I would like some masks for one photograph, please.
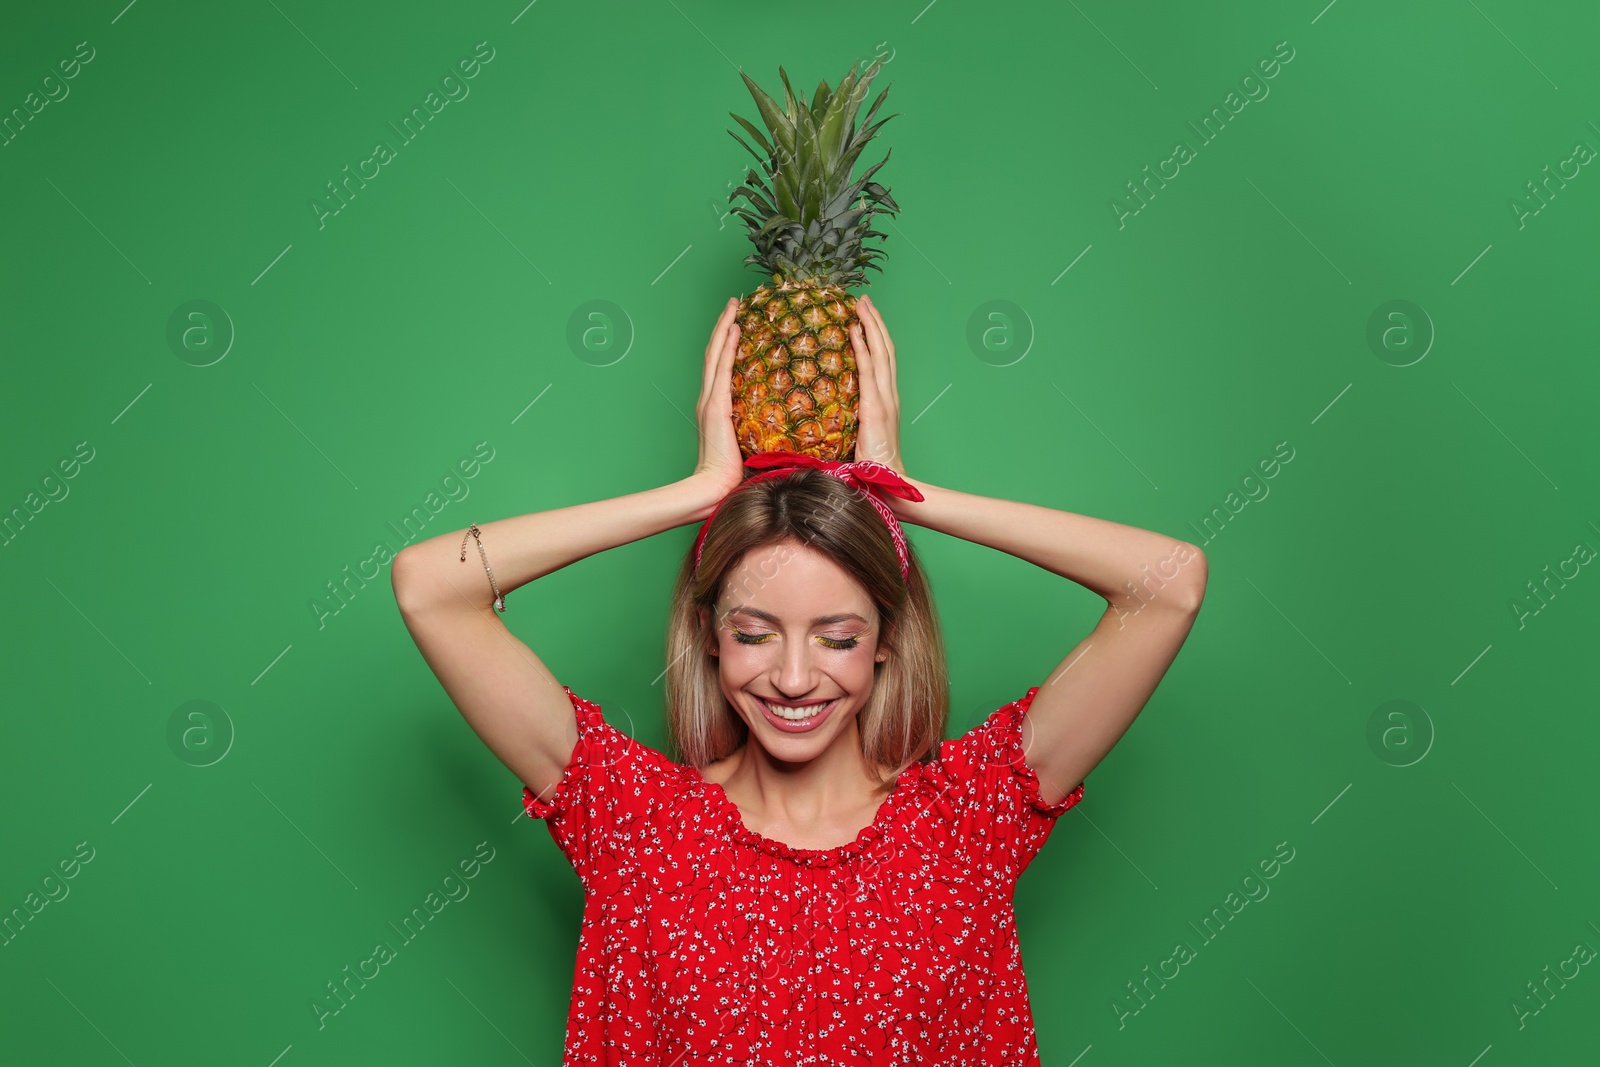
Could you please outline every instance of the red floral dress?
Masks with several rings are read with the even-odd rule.
[[[1039,1060],[1013,909],[1014,883],[1051,834],[1056,817],[1082,799],[1083,784],[1053,805],[1041,801],[1036,775],[1023,759],[1019,725],[1038,688],[995,711],[961,738],[940,743],[937,762],[907,767],[870,824],[850,844],[824,849],[795,848],[750,830],[721,786],[616,730],[599,708],[563,687],[576,711],[580,742],[548,802],[522,788],[527,813],[542,820],[585,886],[585,906],[565,1043],[565,1063],[677,1067],[784,1064],[1038,1065]]]

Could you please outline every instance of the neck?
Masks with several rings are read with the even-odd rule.
[[[729,795],[745,799],[744,807],[761,817],[763,823],[800,825],[815,824],[836,813],[852,812],[863,804],[883,799],[889,788],[876,782],[862,753],[858,723],[853,715],[849,724],[820,755],[806,762],[786,762],[771,755],[751,733],[723,784]]]

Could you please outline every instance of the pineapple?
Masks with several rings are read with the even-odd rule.
[[[737,313],[741,334],[732,374],[732,406],[735,431],[744,456],[766,451],[799,453],[830,461],[849,461],[854,455],[859,394],[856,363],[849,344],[849,330],[858,320],[849,286],[865,282],[864,267],[881,270],[871,259],[885,255],[880,249],[862,247],[866,238],[886,236],[870,228],[876,211],[894,215],[899,209],[886,188],[868,179],[888,160],[888,155],[852,182],[850,174],[863,148],[891,116],[871,124],[888,91],[880,93],[857,128],[855,115],[881,65],[874,61],[858,79],[856,64],[831,92],[825,81],[818,85],[809,108],[795,96],[780,66],[787,101],[783,109],[742,72],[771,140],[750,121],[731,115],[763,150],[759,152],[731,129],[729,133],[761,163],[763,174],[752,168],[729,201],[744,196],[746,203],[732,211],[744,220],[756,251],[744,260],[771,278],[739,302]]]

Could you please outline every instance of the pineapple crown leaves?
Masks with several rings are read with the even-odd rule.
[[[782,107],[741,71],[768,133],[746,119],[730,113],[761,151],[730,130],[729,134],[756,158],[762,169],[749,169],[744,184],[730,194],[730,202],[742,196],[747,202],[732,211],[745,222],[756,251],[744,261],[781,278],[838,286],[856,285],[864,280],[864,267],[882,271],[872,260],[885,255],[880,249],[863,247],[866,238],[886,239],[886,235],[870,228],[875,212],[893,215],[900,210],[888,189],[870,178],[888,160],[889,153],[852,182],[849,176],[861,152],[893,114],[872,122],[889,91],[883,89],[858,125],[855,117],[882,63],[876,61],[858,75],[857,63],[833,90],[820,81],[809,106],[795,94],[782,67],[778,70],[786,93]]]

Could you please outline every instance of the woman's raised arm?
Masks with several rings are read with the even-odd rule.
[[[894,347],[881,316],[865,297],[859,306],[861,326],[851,331],[861,384],[861,424],[857,453],[892,467],[924,495],[920,503],[889,495],[886,499],[896,518],[1009,553],[1074,582],[1105,598],[1108,607],[1090,634],[1077,643],[1039,687],[1022,725],[1025,760],[1038,777],[1042,799],[1055,803],[1078,785],[1127,731],[1173,662],[1192,628],[1207,585],[1207,560],[1199,548],[1183,540],[1111,521],[1027,503],[968,494],[906,477],[899,447],[899,412]]]
[[[466,563],[461,562],[464,529],[403,548],[391,565],[392,586],[404,623],[428,664],[468,724],[503,763],[543,800],[551,797],[578,741],[574,710],[561,686],[537,655],[509,631],[493,607],[493,593],[475,542],[468,538]],[[699,405],[700,461],[691,476],[665,486],[620,497],[478,524],[483,547],[501,593],[523,610],[538,610],[531,594],[509,599],[517,588],[593,554],[705,518],[743,475],[731,417],[731,367],[738,334],[731,301],[712,333]]]
[[[1177,656],[1197,617],[1207,583],[1207,560],[1199,548],[1180,539],[1102,519],[1032,504],[964,493],[908,478],[924,495],[922,503],[893,498],[891,506],[899,519],[1004,551],[1079,584],[1106,599],[1106,610],[1088,635],[1078,642],[1039,685],[1023,724],[1024,757],[1039,779],[1042,798],[1057,802],[1086,777],[1130,727]]]

